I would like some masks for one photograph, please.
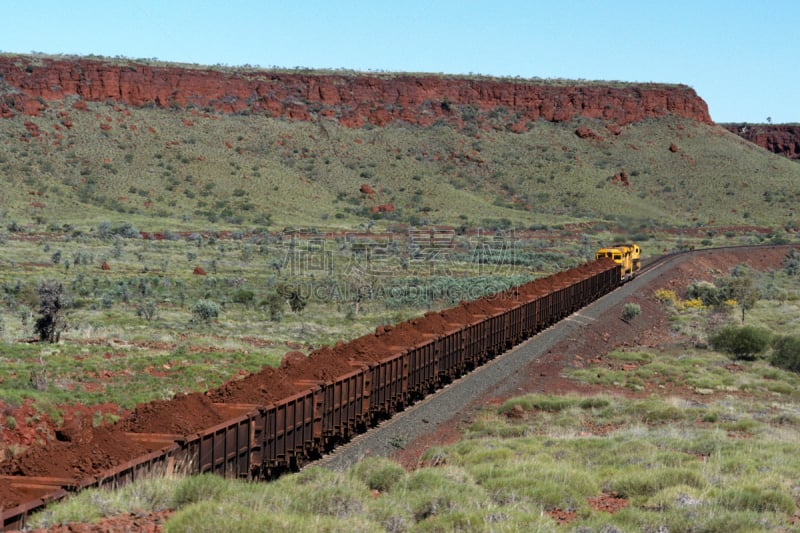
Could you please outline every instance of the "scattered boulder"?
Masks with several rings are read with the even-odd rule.
[[[629,186],[630,185],[629,181],[629,177],[625,169],[623,169],[618,173],[614,174],[611,180],[616,183],[620,183],[625,186]]]
[[[374,206],[370,209],[372,214],[384,213],[393,212],[395,209],[395,205],[391,204],[386,204]]]

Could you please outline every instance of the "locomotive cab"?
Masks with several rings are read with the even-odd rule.
[[[596,252],[595,259],[609,258],[621,266],[621,282],[623,283],[634,278],[641,267],[641,249],[637,244],[629,243],[627,244],[615,244],[610,247],[601,249]]]

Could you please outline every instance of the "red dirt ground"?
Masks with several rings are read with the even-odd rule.
[[[553,348],[542,358],[531,363],[523,378],[518,380],[516,395],[532,392],[555,394],[597,394],[601,388],[572,382],[562,377],[562,370],[569,366],[608,365],[605,354],[622,346],[643,346],[652,347],[684,341],[668,331],[665,310],[653,297],[655,289],[665,287],[681,292],[694,280],[709,279],[728,271],[731,266],[743,263],[760,270],[779,268],[786,249],[767,249],[754,253],[747,251],[720,252],[685,262],[657,278],[631,300],[641,305],[642,314],[628,324],[621,321],[618,312],[609,313],[580,332],[580,337],[568,339]],[[158,401],[139,407],[134,414],[116,424],[120,428],[137,428],[143,431],[165,432],[165,425],[179,432],[205,427],[214,419],[213,402],[259,402],[283,396],[300,386],[294,380],[323,379],[354,367],[352,361],[342,361],[343,344],[329,349],[315,350],[306,361],[288,357],[280,370],[266,369],[261,374],[279,373],[283,378],[278,382],[267,379],[274,376],[258,375],[232,382],[206,394],[204,399],[184,397],[180,401],[191,402],[183,412],[189,418],[189,411],[201,416],[196,422],[164,418]],[[138,444],[115,441],[105,450],[104,442],[115,437],[113,429],[103,427],[62,436],[69,440],[54,442],[60,461],[55,460],[51,451],[33,449],[22,457],[0,464],[0,474],[20,474],[72,477],[76,479],[109,467],[116,461],[148,451],[127,449]],[[408,468],[420,467],[420,457],[431,446],[456,442],[460,438],[459,423],[478,407],[496,405],[506,399],[490,392],[453,417],[450,424],[439,425],[435,433],[410,442],[395,458]],[[403,323],[391,328],[379,328],[376,334],[355,341],[346,350],[360,361],[369,360],[384,348],[407,340],[412,324]],[[154,531],[159,531],[163,513],[150,522],[144,517],[117,517],[95,526],[75,525],[73,529],[57,529],[57,531],[96,531],[139,530],[152,526]],[[628,503],[612,495],[599,495],[588,503],[593,507],[612,512]],[[428,331],[434,332],[446,327],[447,321],[440,314],[434,313],[420,320]],[[570,517],[554,509],[554,519],[567,522]],[[693,391],[675,389],[670,394],[692,396]],[[611,428],[590,428],[600,434]],[[150,425],[160,418],[163,425]],[[0,487],[0,501],[4,497]]]

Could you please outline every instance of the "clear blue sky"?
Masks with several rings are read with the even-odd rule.
[[[211,65],[215,64],[398,71],[646,82],[682,83],[693,87],[708,104],[712,119],[718,122],[800,122],[800,37],[800,0],[676,0],[661,2],[642,0],[520,0],[502,1],[454,0],[356,1],[316,0],[230,0],[226,1],[182,0],[13,0],[3,4],[0,52],[119,56]]]

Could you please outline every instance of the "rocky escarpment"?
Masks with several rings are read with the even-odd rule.
[[[800,125],[772,124],[721,124],[727,129],[743,138],[777,154],[785,156],[793,160],[800,161]]]
[[[298,120],[313,120],[324,116],[351,128],[368,124],[380,126],[396,121],[427,126],[441,120],[459,126],[469,123],[486,124],[522,131],[531,120],[564,121],[579,117],[598,119],[619,125],[672,114],[711,124],[706,103],[688,86],[648,84],[607,86],[594,83],[550,83],[531,80],[452,77],[433,75],[358,75],[195,68],[180,66],[156,66],[131,62],[81,58],[69,59],[22,56],[0,56],[0,116],[37,115],[52,102],[75,98],[85,101],[111,101],[132,106],[155,106],[163,108],[195,108],[227,113],[253,113]]]

